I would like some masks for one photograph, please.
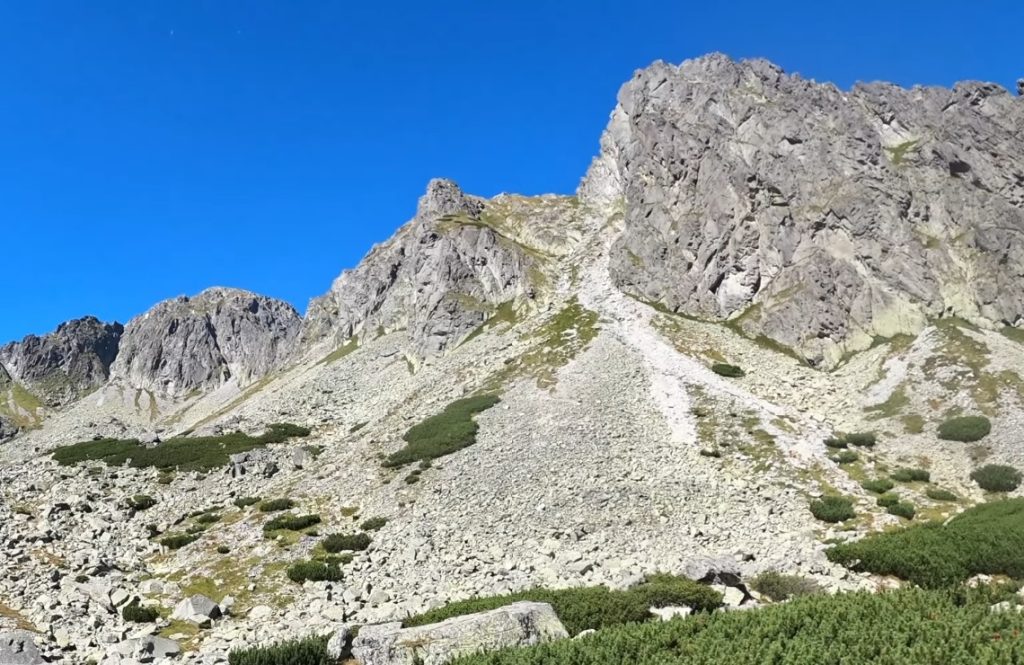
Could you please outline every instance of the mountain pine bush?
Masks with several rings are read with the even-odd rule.
[[[136,598],[122,608],[122,617],[126,622],[141,623],[151,623],[155,621],[159,618],[159,612],[155,609],[141,606],[138,599]]]
[[[324,550],[330,553],[336,553],[344,551],[361,551],[368,548],[372,540],[370,536],[365,533],[351,534],[345,534],[335,533],[327,536],[322,543]]]
[[[866,480],[861,483],[862,488],[872,493],[881,494],[888,492],[894,488],[894,483],[890,480],[886,478],[880,478],[878,479]]]
[[[475,420],[476,415],[492,407],[500,401],[497,395],[481,395],[455,401],[450,404],[439,414],[427,418],[409,429],[402,438],[406,441],[406,446],[392,454],[383,462],[384,467],[398,467],[426,459],[433,459],[453,453],[475,443],[479,427]]]
[[[650,622],[609,627],[583,639],[562,641],[458,658],[447,665],[726,665],[820,665],[824,664],[863,665],[1009,665],[1019,663],[1024,647],[1024,614],[989,612],[990,599],[967,601],[953,592],[909,589],[885,593],[817,594],[751,611],[702,614],[667,622]]]
[[[621,624],[650,620],[650,608],[686,605],[700,611],[715,609],[721,604],[721,595],[708,587],[685,578],[662,574],[648,576],[643,583],[626,590],[612,590],[602,586],[555,590],[538,588],[501,596],[481,597],[452,603],[404,620],[405,627],[430,624],[458,616],[491,610],[519,601],[548,602],[571,635],[590,629],[599,629]]]
[[[924,469],[912,468],[900,468],[891,473],[890,476],[893,480],[900,482],[930,482],[930,472]]]
[[[329,658],[327,649],[328,637],[311,637],[303,639],[281,642],[270,646],[232,650],[229,654],[228,661],[229,665],[334,665],[334,661]]]
[[[718,375],[731,378],[736,378],[743,377],[745,373],[742,368],[735,365],[724,363],[716,363],[711,366],[711,370]]]
[[[157,501],[149,495],[137,494],[132,497],[128,500],[128,504],[131,509],[140,512],[148,509],[156,505]]]
[[[983,489],[990,492],[1009,492],[1018,488],[1022,481],[1022,473],[1013,467],[1004,465],[989,464],[974,470],[969,476]]]
[[[948,419],[939,425],[938,435],[940,439],[964,442],[973,442],[982,439],[991,432],[991,422],[985,416],[961,416]]]
[[[295,563],[287,568],[286,574],[291,581],[301,584],[306,581],[342,581],[344,577],[340,568],[336,562],[331,562],[315,560],[310,560]]]
[[[877,438],[874,432],[854,432],[846,435],[845,440],[850,445],[860,447],[874,447],[877,442]]]
[[[898,530],[871,534],[858,541],[834,546],[825,552],[829,559],[855,570],[899,577],[924,587],[935,588],[954,584],[978,574],[1005,575],[1015,579],[1024,578],[1024,499],[1012,499],[982,504],[971,508],[944,523],[925,523]]]
[[[276,531],[286,530],[291,531],[299,531],[320,523],[322,518],[317,514],[296,515],[290,514],[286,514],[273,518],[263,525],[263,530],[266,535]]]
[[[751,588],[776,602],[781,602],[793,598],[821,592],[821,587],[813,580],[797,575],[782,574],[775,571],[766,571],[754,577],[750,583]]]
[[[277,512],[291,509],[295,506],[295,502],[288,498],[279,498],[262,501],[258,507],[261,512]]]
[[[906,502],[899,502],[887,507],[887,513],[907,519],[913,519],[916,513],[915,507],[912,503]]]
[[[831,495],[825,496],[818,500],[812,501],[810,505],[810,510],[814,517],[822,521],[830,523],[838,523],[853,518],[855,515],[852,505],[852,500],[846,497]]]
[[[958,499],[957,495],[947,490],[931,487],[926,490],[926,496],[932,500],[948,502],[957,501]]]

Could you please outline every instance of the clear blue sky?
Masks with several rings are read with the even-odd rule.
[[[309,298],[325,291],[333,278],[410,217],[429,177],[446,176],[477,194],[572,192],[593,155],[619,85],[656,58],[676,62],[717,49],[735,57],[765,56],[808,77],[849,86],[860,79],[948,85],[962,78],[993,80],[1009,88],[1024,72],[1023,2],[716,2],[567,0],[562,2],[251,0],[30,0],[0,6],[0,250],[4,280],[0,295],[0,341],[48,331],[63,320],[87,314],[124,321],[162,299],[216,285],[241,287],[289,300],[303,312]]]

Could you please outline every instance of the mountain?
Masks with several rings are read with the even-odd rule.
[[[624,84],[593,162],[574,195],[476,197],[449,180],[431,180],[407,222],[299,314],[288,304],[240,290],[218,288],[160,303],[122,328],[89,320],[0,353],[0,394],[7,395],[0,436],[18,434],[0,448],[0,545],[12,555],[0,588],[0,627],[39,629],[33,640],[53,662],[119,663],[158,646],[151,633],[191,649],[187,662],[215,662],[233,649],[406,617],[449,601],[543,586],[632,588],[655,571],[715,582],[733,604],[754,606],[747,582],[762,571],[799,575],[828,590],[876,589],[895,583],[828,560],[827,547],[926,519],[945,519],[988,497],[972,473],[987,463],[1024,467],[1017,431],[1024,420],[1024,333],[1021,329],[1024,211],[1024,101],[993,84],[961,83],[952,89],[862,85],[847,91],[784,73],[769,62],[710,55],[675,66],[656,62]],[[845,496],[855,517],[831,524],[809,510],[815,498]],[[176,616],[139,626],[125,621],[126,606]],[[328,544],[358,545],[334,559]],[[300,582],[314,568],[333,580]],[[195,612],[227,613],[210,625]]]

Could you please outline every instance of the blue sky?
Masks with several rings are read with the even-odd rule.
[[[0,342],[50,330],[63,320],[88,314],[124,321],[160,300],[215,285],[242,287],[288,300],[303,312],[308,299],[325,291],[333,278],[410,217],[429,177],[446,176],[475,194],[572,192],[592,157],[620,84],[656,58],[676,62],[717,49],[735,57],[767,56],[788,70],[848,87],[858,79],[948,85],[963,78],[990,80],[1009,87],[1024,74],[1024,2],[712,2],[567,0],[563,2],[357,2],[318,0],[31,1],[0,5],[0,221],[4,286],[0,291]]]

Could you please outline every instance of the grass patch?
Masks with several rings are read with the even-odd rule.
[[[319,364],[331,364],[340,360],[357,350],[359,346],[357,335],[346,342],[319,361]]]
[[[779,665],[945,665],[1008,664],[1020,661],[1024,616],[1013,612],[997,614],[988,610],[993,598],[982,593],[970,598],[953,592],[910,589],[877,594],[863,592],[834,596],[818,594],[748,612],[729,612],[693,616],[683,620],[615,626],[584,639],[563,641],[456,658],[447,665],[760,665],[771,663]]]
[[[427,459],[435,459],[455,452],[474,444],[479,427],[473,418],[478,414],[492,407],[500,401],[496,395],[483,395],[458,400],[448,405],[442,413],[428,418],[409,429],[403,437],[407,445],[389,456],[382,465],[386,467],[398,467],[414,462]]]
[[[646,577],[644,582],[628,590],[614,591],[604,587],[591,587],[557,590],[538,588],[507,595],[475,598],[452,603],[404,620],[403,625],[408,627],[430,624],[457,616],[486,611],[521,601],[548,602],[571,635],[590,629],[596,630],[620,624],[645,621],[650,618],[649,608],[685,605],[700,611],[713,609],[721,605],[721,595],[708,587],[685,578],[659,574]]]
[[[987,417],[981,416],[958,416],[946,420],[938,427],[938,435],[939,439],[966,442],[973,442],[982,439],[991,432],[991,423]]]
[[[231,455],[263,447],[272,443],[283,443],[291,438],[309,436],[309,429],[286,423],[268,425],[266,433],[255,438],[240,432],[215,437],[175,437],[149,449],[137,440],[104,439],[82,442],[58,448],[51,455],[60,465],[72,465],[89,461],[101,461],[110,466],[121,466],[127,463],[132,467],[139,468],[178,469],[188,471],[206,471],[227,465]]]
[[[905,432],[911,434],[919,434],[923,432],[925,423],[924,418],[917,414],[907,414],[901,420]]]
[[[1024,577],[1024,500],[1013,499],[978,505],[952,518],[946,523],[931,522],[896,531],[872,534],[856,542],[837,545],[826,552],[829,559],[855,570],[895,576],[925,587],[935,588],[963,581],[977,574],[1004,575],[1017,579]]]

